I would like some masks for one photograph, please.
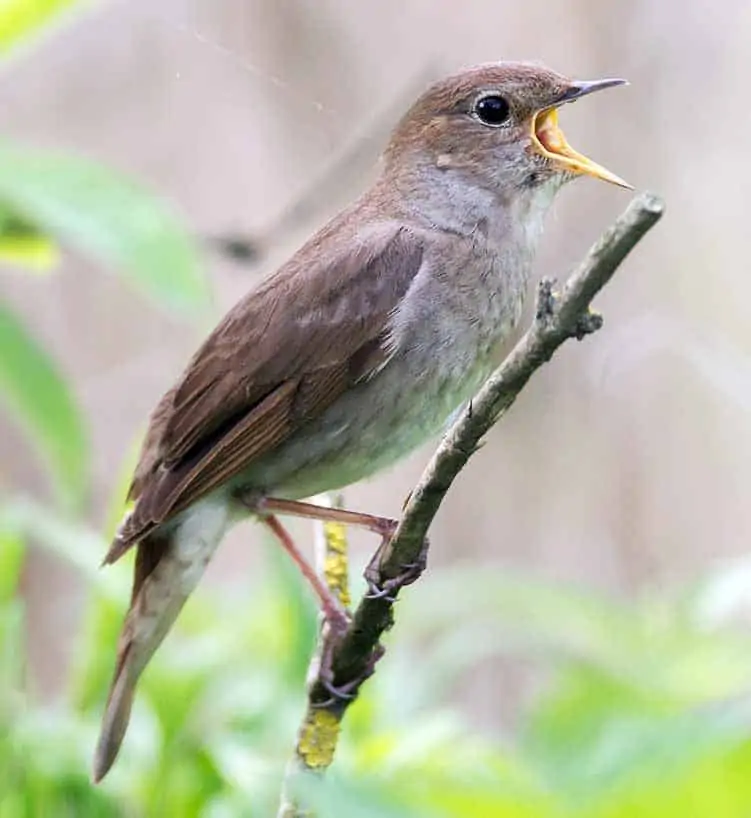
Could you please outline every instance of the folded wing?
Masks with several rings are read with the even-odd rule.
[[[388,340],[390,316],[407,292],[423,262],[423,249],[419,238],[398,222],[385,222],[345,243],[335,224],[316,236],[270,279],[235,306],[196,353],[178,384],[167,393],[153,414],[129,496],[137,502],[104,561],[111,562],[160,524],[249,467],[253,460],[280,445],[298,429],[330,406],[350,385],[382,366],[389,354]]]

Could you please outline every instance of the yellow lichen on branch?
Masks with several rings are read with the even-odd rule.
[[[341,724],[339,716],[326,709],[317,709],[309,708],[299,734],[296,751],[298,756],[306,768],[315,771],[326,768],[332,763],[337,744]]]
[[[344,607],[349,607],[351,601],[349,587],[348,555],[347,550],[348,546],[345,526],[337,522],[324,522],[323,527],[323,534],[325,542],[325,555],[323,561],[323,574],[327,585],[335,594]]]

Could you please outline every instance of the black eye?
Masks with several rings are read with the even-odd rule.
[[[510,111],[509,104],[502,96],[496,95],[489,95],[483,97],[477,101],[474,112],[479,120],[485,124],[492,126],[500,126],[508,119]]]

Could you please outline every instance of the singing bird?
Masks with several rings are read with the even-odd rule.
[[[341,519],[389,535],[389,522],[368,515],[318,508],[300,499],[354,483],[394,463],[441,430],[450,414],[471,397],[491,371],[496,351],[518,321],[545,215],[556,193],[567,181],[586,174],[627,188],[624,181],[570,147],[558,125],[558,107],[596,91],[625,83],[621,80],[574,81],[538,65],[499,62],[466,69],[431,86],[414,104],[394,129],[373,187],[318,232],[275,273],[233,307],[204,342],[152,414],[128,497],[134,502],[103,562],[111,563],[136,546],[132,598],[119,641],[116,665],[94,761],[93,778],[98,782],[111,767],[126,731],[138,677],[171,627],[231,523],[251,515],[268,525],[308,577],[333,628],[342,630],[348,618],[301,555],[277,517],[282,514]],[[407,570],[400,582],[415,579]]]

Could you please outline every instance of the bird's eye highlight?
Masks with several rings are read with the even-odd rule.
[[[487,125],[496,127],[502,125],[508,120],[510,113],[510,108],[508,103],[505,98],[499,95],[493,94],[482,97],[475,104],[474,112],[477,118],[483,123]]]

